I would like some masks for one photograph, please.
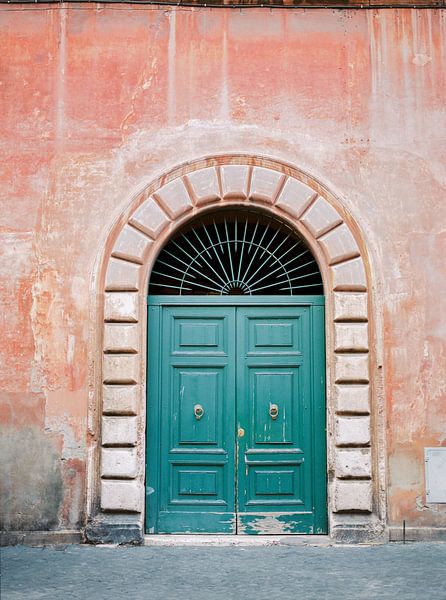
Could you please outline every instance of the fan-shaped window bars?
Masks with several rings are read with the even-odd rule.
[[[177,233],[162,250],[153,268],[149,290],[150,294],[197,295],[277,295],[323,294],[322,280],[318,266],[311,252],[302,239],[289,227],[277,219],[246,210],[213,213],[195,220]]]

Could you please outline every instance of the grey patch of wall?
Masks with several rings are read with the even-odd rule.
[[[34,531],[51,529],[57,527],[59,520],[59,512],[63,499],[63,482],[60,463],[60,458],[47,435],[34,426],[18,430],[9,428],[0,430],[0,487],[1,527],[3,531],[20,530]]]

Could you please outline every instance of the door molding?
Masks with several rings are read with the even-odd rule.
[[[279,218],[294,228],[312,250],[322,274],[326,303],[327,460],[329,532],[331,537],[341,540],[359,541],[383,538],[385,526],[385,498],[384,405],[382,395],[382,370],[377,358],[376,347],[378,320],[374,306],[372,269],[366,245],[358,226],[341,201],[322,184],[299,169],[274,159],[235,154],[201,159],[181,165],[155,179],[131,200],[110,231],[94,278],[97,324],[93,348],[90,415],[92,449],[90,453],[86,537],[93,542],[142,542],[144,529],[145,414],[146,355],[147,308],[146,297],[150,272],[159,252],[171,235],[192,218],[202,213],[222,208],[250,206]]]

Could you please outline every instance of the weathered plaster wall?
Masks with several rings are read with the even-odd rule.
[[[0,232],[1,323],[2,359],[0,364],[2,421],[7,433],[0,437],[3,521],[8,529],[79,528],[84,519],[86,502],[86,456],[96,431],[88,428],[87,417],[93,362],[94,321],[92,317],[95,264],[109,229],[138,189],[173,166],[201,156],[235,152],[274,156],[308,171],[344,200],[346,207],[361,226],[372,256],[382,335],[376,347],[383,366],[387,407],[388,507],[391,525],[405,519],[412,526],[446,526],[446,505],[425,505],[423,447],[446,445],[446,282],[444,262],[446,251],[446,12],[439,10],[290,10],[174,9],[145,6],[71,5],[59,6],[3,6],[0,12],[2,137]]]

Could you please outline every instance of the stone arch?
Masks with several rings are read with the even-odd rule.
[[[85,535],[93,542],[115,541],[141,542],[144,532],[145,412],[147,288],[151,268],[160,250],[171,234],[184,223],[201,212],[223,206],[257,206],[287,222],[304,237],[320,266],[326,297],[326,318],[328,507],[330,534],[333,538],[357,541],[380,537],[384,528],[384,506],[381,489],[382,454],[375,416],[380,410],[373,377],[376,359],[373,351],[375,332],[371,293],[371,272],[365,245],[356,224],[339,201],[324,186],[296,168],[268,158],[232,155],[199,160],[182,165],[150,184],[134,199],[109,236],[99,280],[99,316],[102,333],[100,354],[101,372],[97,395],[98,427],[98,451],[92,465],[90,515]]]

